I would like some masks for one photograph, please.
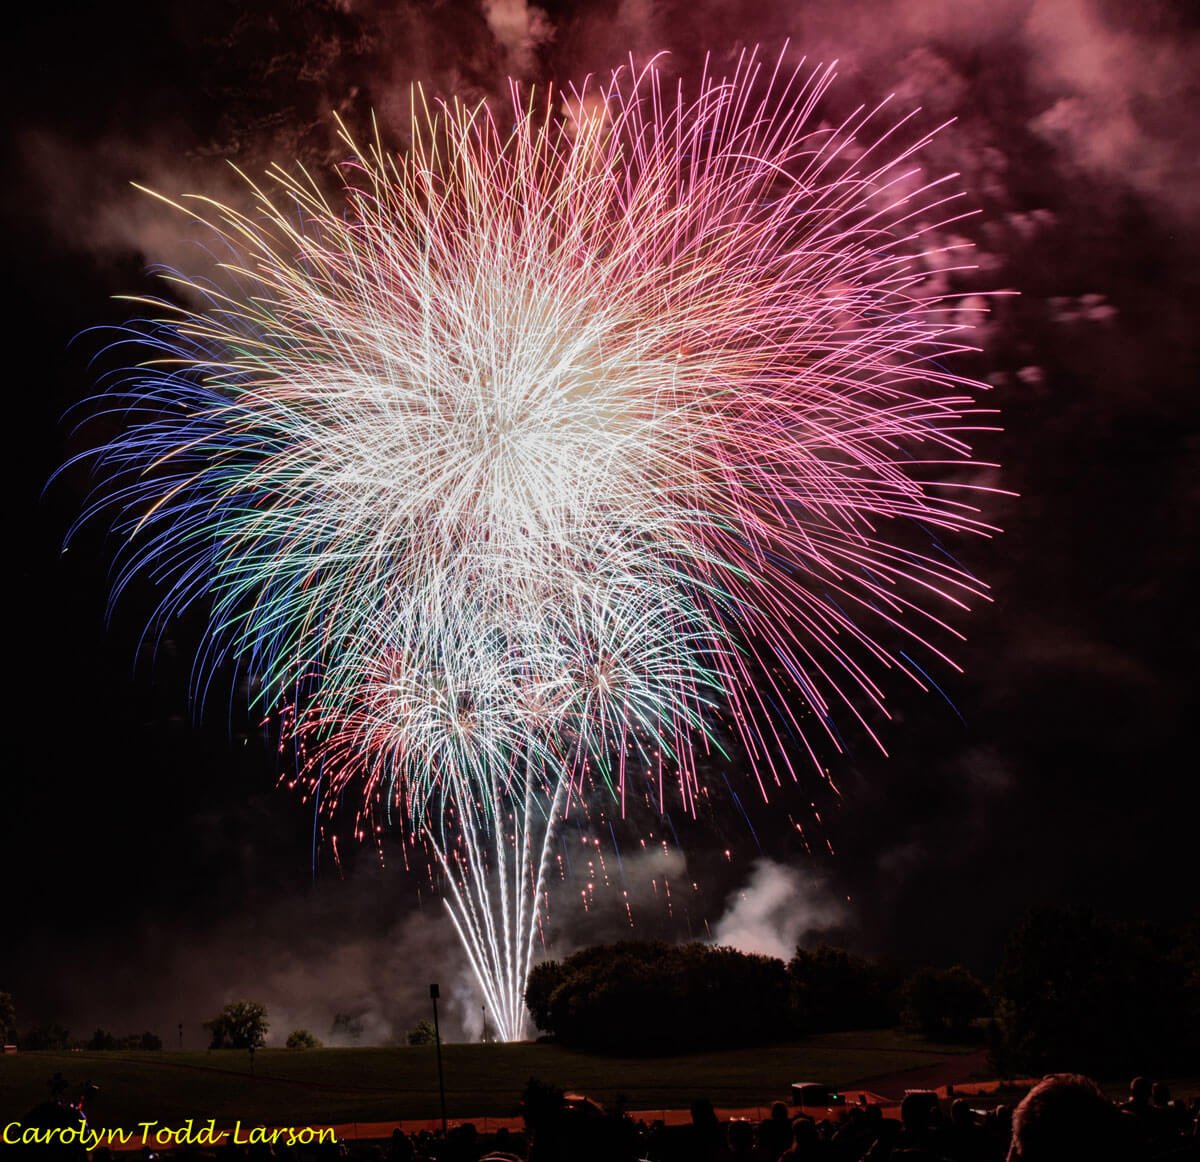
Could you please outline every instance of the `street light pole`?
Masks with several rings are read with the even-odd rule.
[[[439,996],[439,986],[436,982],[429,985],[430,999],[432,1000],[439,1089],[443,1140],[447,1135],[447,1120],[443,1068],[437,1003]]]

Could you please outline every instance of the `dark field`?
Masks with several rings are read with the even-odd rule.
[[[76,1087],[89,1079],[101,1088],[90,1115],[96,1124],[125,1126],[152,1119],[175,1125],[187,1117],[268,1125],[365,1122],[437,1116],[438,1108],[436,1067],[433,1047],[258,1051],[252,1072],[248,1055],[242,1051],[25,1053],[0,1058],[0,1121],[14,1120],[48,1096],[47,1080],[57,1069]],[[764,1106],[787,1095],[791,1081],[820,1080],[839,1086],[912,1070],[924,1073],[944,1062],[971,1072],[970,1049],[932,1045],[892,1031],[822,1034],[791,1045],[656,1058],[630,1058],[589,1055],[544,1044],[479,1045],[455,1044],[443,1046],[448,1114],[452,1119],[516,1115],[521,1092],[531,1076],[608,1103],[622,1093],[634,1109],[678,1108],[703,1095],[721,1107]]]

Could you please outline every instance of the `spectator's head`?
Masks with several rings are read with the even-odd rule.
[[[754,1130],[750,1122],[744,1119],[739,1118],[732,1120],[729,1124],[727,1132],[727,1140],[730,1152],[734,1158],[747,1157],[752,1156],[754,1149]]]
[[[1013,1117],[1012,1135],[1008,1158],[1009,1162],[1057,1162],[1069,1158],[1087,1159],[1091,1162],[1114,1162],[1120,1155],[1120,1137],[1117,1113],[1092,1080],[1081,1075],[1063,1074],[1048,1077],[1034,1087],[1018,1106]]]
[[[775,1101],[771,1107],[771,1121],[788,1122],[789,1110],[787,1104],[782,1101]]]
[[[1131,1104],[1142,1105],[1147,1104],[1150,1100],[1152,1089],[1149,1079],[1140,1076],[1135,1078],[1131,1081],[1129,1091]]]
[[[1171,1098],[1169,1087],[1164,1081],[1155,1081],[1152,1087],[1152,1101],[1157,1106],[1164,1107],[1170,1104]]]
[[[974,1124],[974,1116],[967,1100],[958,1098],[953,1101],[951,1108],[951,1121],[957,1128],[971,1128]]]
[[[915,1091],[906,1094],[900,1108],[901,1121],[907,1132],[914,1133],[928,1129],[936,1106],[936,1097],[927,1091]]]
[[[817,1144],[818,1138],[814,1121],[806,1116],[802,1116],[795,1119],[792,1123],[792,1136],[794,1144],[798,1151],[803,1151]]]

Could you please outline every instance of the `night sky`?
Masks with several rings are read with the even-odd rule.
[[[148,1028],[201,1045],[200,1021],[244,993],[269,1004],[276,1034],[302,1023],[324,1036],[335,1011],[363,1016],[367,1040],[390,1040],[422,1016],[426,981],[439,972],[468,1031],[477,1009],[439,904],[389,847],[384,868],[373,851],[313,849],[311,810],[276,785],[281,763],[236,694],[197,724],[188,700],[188,670],[201,622],[173,626],[155,660],[136,643],[154,594],[135,591],[105,626],[107,540],[94,528],[60,551],[88,483],[80,472],[46,483],[79,444],[67,410],[94,391],[103,336],[81,331],[128,317],[115,295],[155,291],[147,264],[188,265],[190,252],[175,220],[129,186],[238,197],[228,158],[250,173],[297,157],[318,170],[339,160],[331,112],[365,127],[374,108],[387,138],[401,144],[409,83],[474,99],[504,94],[506,76],[565,82],[667,49],[670,70],[695,78],[706,50],[719,59],[754,42],[840,61],[829,114],[893,94],[899,112],[921,105],[920,127],[956,118],[924,155],[931,172],[956,172],[979,214],[958,229],[977,243],[979,268],[962,289],[1001,292],[962,372],[990,380],[1004,431],[979,441],[979,458],[1004,465],[987,516],[1004,534],[954,547],[995,597],[963,620],[962,674],[938,674],[945,698],[896,690],[885,759],[857,736],[829,763],[841,800],[813,780],[756,805],[740,771],[750,826],[731,808],[682,830],[687,853],[654,862],[630,838],[621,867],[644,935],[724,935],[766,949],[824,929],[862,952],[992,971],[1010,926],[1032,904],[1088,904],[1111,916],[1171,920],[1197,908],[1196,620],[1200,260],[1200,22],[1194,5],[1087,0],[876,3],[527,3],[220,2],[129,4],[83,12],[36,4],[9,18],[3,206],[8,269],[8,451],[12,480],[7,631],[12,743],[0,808],[0,989],[15,994],[20,1027],[56,1019],[77,1035]],[[559,950],[629,933],[623,911],[602,900],[591,915],[572,905],[565,885],[555,927]],[[648,881],[666,873],[684,890],[670,918]],[[814,802],[823,819],[806,851],[789,819],[811,819]]]

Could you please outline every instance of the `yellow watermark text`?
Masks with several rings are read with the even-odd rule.
[[[136,1123],[134,1127],[92,1127],[85,1124],[63,1127],[24,1126],[19,1120],[7,1123],[0,1132],[0,1140],[5,1145],[78,1145],[89,1151],[102,1147],[116,1148],[133,1146],[166,1149],[184,1146],[218,1146],[227,1142],[237,1145],[265,1144],[288,1147],[338,1141],[332,1127],[298,1126],[271,1127],[261,1126],[245,1126],[239,1119],[230,1129],[217,1129],[215,1118],[198,1122],[192,1117],[177,1125],[168,1125],[156,1120]]]

